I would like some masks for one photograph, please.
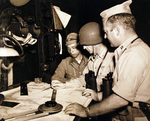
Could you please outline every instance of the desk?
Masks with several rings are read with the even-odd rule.
[[[52,92],[53,90],[51,89],[49,84],[45,83],[35,84],[34,82],[30,82],[27,86],[28,86],[28,95],[26,96],[20,96],[20,87],[3,92],[0,93],[5,95],[5,100],[8,101],[18,102],[19,104],[12,108],[8,107],[0,106],[0,119],[3,118],[13,115],[16,115],[21,114],[25,112],[37,110],[39,106],[39,105],[44,104],[46,101],[50,101],[51,100]],[[55,114],[51,114],[47,116],[42,117],[33,119],[28,121],[73,121],[75,117],[75,116],[66,115],[63,111],[68,104],[76,102],[85,106],[89,105],[89,104],[91,101],[91,99],[86,97],[82,96],[82,91],[85,89],[83,88],[70,88],[66,89],[58,89],[57,91],[56,98],[56,102],[64,106],[61,112]],[[19,120],[22,121],[24,120]]]

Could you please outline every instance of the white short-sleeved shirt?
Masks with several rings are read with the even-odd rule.
[[[127,100],[131,102],[140,102],[138,101],[146,102],[150,104],[150,49],[148,45],[147,45],[139,38],[132,42],[137,36],[135,36],[127,40],[120,46],[115,50],[115,54],[116,66],[113,76],[114,80],[113,87],[113,91],[120,96]]]
[[[94,59],[93,57],[90,57],[88,64],[83,73],[85,74],[89,72],[89,70],[91,70],[95,72],[95,77],[97,75],[97,77],[96,82],[97,80],[97,89],[99,92],[101,88],[100,87],[101,83],[102,85],[102,79],[106,77],[109,72],[113,72],[114,70],[114,66],[113,59],[114,53],[110,52],[108,52],[107,51],[107,49],[105,46],[102,46],[100,49],[100,50],[99,54],[95,55]],[[107,53],[107,54],[104,60],[103,59],[105,55],[106,53],[106,51]],[[101,63],[101,66],[99,70],[99,72],[98,69],[100,65]],[[97,74],[97,70],[98,72],[98,76]],[[103,62],[101,61],[103,60]]]

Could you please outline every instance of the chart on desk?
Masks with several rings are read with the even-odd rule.
[[[53,89],[45,87],[46,88],[38,89],[33,87],[33,84],[32,86],[28,86],[28,95],[24,96],[20,95],[20,88],[17,89],[13,92],[9,94],[5,97],[5,101],[10,101],[20,103],[14,106],[15,107],[0,106],[0,118],[3,118],[17,115],[22,114],[25,112],[30,112],[38,110],[38,108],[42,103],[43,105],[46,101],[50,101],[52,94]],[[91,99],[87,99],[86,97],[82,96],[82,93],[83,89],[78,89],[74,88],[76,89],[63,89],[57,90],[56,101],[58,103],[62,105],[63,107],[62,111],[58,113],[54,114],[50,114],[49,116],[44,116],[37,118],[31,120],[34,121],[46,121],[51,119],[53,121],[73,121],[74,117],[74,116],[65,115],[63,111],[68,104],[76,102],[86,106],[90,103]],[[23,121],[22,119],[21,121]]]

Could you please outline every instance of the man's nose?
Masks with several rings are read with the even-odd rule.
[[[74,49],[70,49],[70,52],[73,53],[74,53]]]

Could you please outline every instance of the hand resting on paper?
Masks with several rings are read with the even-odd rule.
[[[81,81],[77,78],[78,79],[71,79],[65,82],[62,82],[58,80],[52,80],[52,84],[51,82],[52,88],[57,89],[71,88],[81,88],[85,86],[85,83]]]
[[[91,89],[85,89],[82,93],[83,96],[89,97],[96,101],[101,101],[102,99],[102,93],[101,92],[97,93],[97,92]]]

